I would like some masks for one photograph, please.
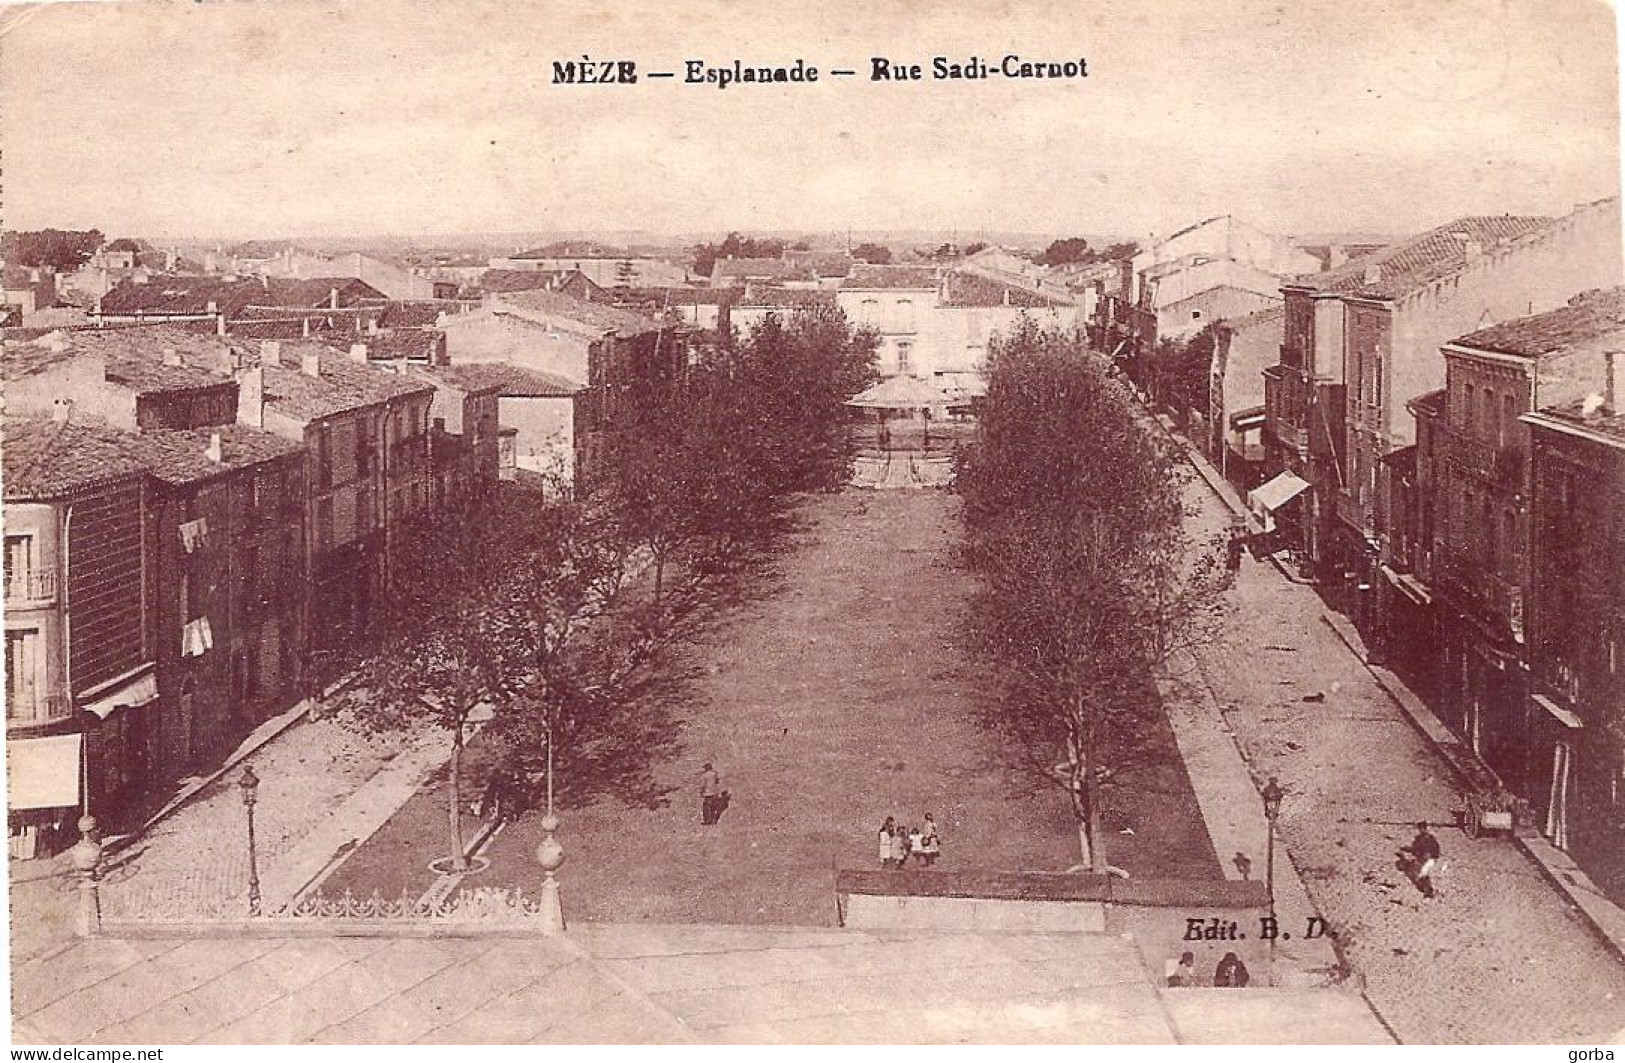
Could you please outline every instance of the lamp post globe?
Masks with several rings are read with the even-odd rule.
[[[257,801],[257,793],[260,781],[251,766],[245,766],[238,783],[247,821],[248,871],[248,906],[251,917],[261,915],[261,890],[257,867],[257,851],[255,834],[254,807]]]

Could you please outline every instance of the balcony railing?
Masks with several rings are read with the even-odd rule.
[[[47,572],[6,573],[4,579],[5,586],[4,597],[7,602],[49,600],[55,598],[56,588],[55,573]]]
[[[1440,545],[1433,553],[1433,568],[1435,579],[1441,590],[1457,604],[1511,635],[1518,642],[1524,641],[1524,598],[1522,585],[1507,580],[1472,558],[1459,548]]]

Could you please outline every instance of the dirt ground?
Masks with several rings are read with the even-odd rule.
[[[673,793],[665,808],[634,808],[610,799],[564,813],[559,837],[568,857],[561,875],[567,913],[574,920],[824,924],[835,922],[834,869],[878,866],[876,834],[886,815],[914,825],[932,812],[944,837],[939,867],[1063,872],[1079,858],[1076,828],[1062,795],[1005,769],[1013,762],[975,722],[973,707],[994,695],[989,680],[956,649],[955,633],[967,578],[952,565],[957,500],[942,491],[846,492],[809,499],[792,549],[778,559],[775,583],[686,650],[701,673],[683,710],[679,750],[658,772]],[[1177,763],[1145,778],[1124,778],[1107,814],[1111,861],[1138,877],[1218,877],[1219,870],[1183,769]],[[428,888],[427,862],[445,851],[444,803],[436,785],[419,794],[324,885],[325,892]],[[499,833],[487,851],[491,868],[464,881],[468,886],[538,887],[539,814],[531,813]],[[701,764],[715,762],[732,800],[719,825],[700,825],[698,789]]]

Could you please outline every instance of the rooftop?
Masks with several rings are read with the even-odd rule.
[[[798,280],[814,280],[813,274],[804,264],[782,258],[719,258],[715,260],[712,278],[759,278],[783,281]]]
[[[1423,394],[1406,404],[1419,415],[1442,419],[1446,413],[1448,402],[1446,389],[1440,388]]]
[[[479,282],[481,288],[488,292],[508,292],[560,287],[574,275],[593,288],[599,287],[577,269],[526,270],[490,269],[483,274]]]
[[[230,424],[211,428],[147,431],[123,434],[126,448],[157,478],[172,485],[202,481],[227,472],[298,453],[303,449],[300,443],[246,426]],[[214,433],[222,436],[221,461],[216,462],[206,455]]]
[[[1469,246],[1475,244],[1484,252],[1544,228],[1554,220],[1548,217],[1502,215],[1462,217],[1409,239],[1357,257],[1334,270],[1300,276],[1289,284],[1316,291],[1346,293],[1372,298],[1396,298],[1463,267],[1470,262]]]
[[[467,363],[455,365],[439,366],[434,365],[414,367],[414,372],[427,379],[471,394],[485,392],[500,391],[508,379],[508,374],[500,371],[507,367],[489,363]]]
[[[76,419],[58,420],[47,417],[5,418],[0,456],[4,473],[4,497],[8,500],[46,500],[142,475],[145,468],[141,460],[130,451],[129,436],[98,423]]]
[[[310,421],[381,403],[410,394],[431,394],[434,389],[429,383],[363,365],[329,346],[305,341],[282,341],[282,365],[265,368],[265,400],[277,411],[298,420]],[[309,352],[318,355],[320,376],[311,376],[301,372],[300,359]]]
[[[571,396],[582,390],[582,385],[560,376],[498,362],[486,363],[466,363],[445,367],[436,367],[434,371],[441,373],[454,372],[457,378],[482,388],[495,385],[503,397],[530,398],[559,398]]]
[[[835,306],[835,294],[832,290],[790,289],[752,286],[736,305],[738,309],[760,308],[797,308],[815,306]]]
[[[1594,290],[1578,294],[1565,306],[1558,309],[1501,323],[1469,334],[1452,341],[1453,345],[1532,358],[1564,351],[1578,345],[1609,336],[1625,335],[1625,286]]]
[[[202,334],[167,325],[126,328],[82,329],[49,333],[27,342],[6,341],[0,371],[6,379],[21,379],[72,357],[88,355],[103,359],[107,380],[141,394],[180,391],[231,385],[225,374],[233,362],[232,346],[210,334]],[[167,359],[177,360],[182,364],[165,364]]]
[[[1604,437],[1625,449],[1625,411],[1615,410],[1606,405],[1593,406],[1591,401],[1582,400],[1562,405],[1541,409],[1535,416],[1574,426]]]
[[[597,333],[611,333],[623,339],[661,330],[664,326],[660,322],[640,314],[604,304],[587,302],[558,292],[542,290],[530,290],[503,294],[500,298],[501,304],[516,311],[522,316],[528,312],[569,320]]]
[[[854,267],[850,275],[842,282],[841,287],[850,289],[937,289],[937,268],[930,266],[887,266],[861,265]]]
[[[953,271],[947,274],[940,305],[948,307],[986,307],[1009,306],[1038,308],[1073,305],[1072,300],[1058,296],[1037,292],[1021,286],[969,272]]]

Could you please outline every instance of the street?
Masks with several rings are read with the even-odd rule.
[[[1235,594],[1235,609],[1223,639],[1200,654],[1205,679],[1257,775],[1276,775],[1286,790],[1280,821],[1282,838],[1313,899],[1336,930],[1343,953],[1364,978],[1371,1001],[1404,1043],[1609,1041],[1625,1030],[1625,970],[1510,840],[1468,837],[1451,826],[1454,803],[1449,769],[1322,617],[1324,607],[1311,587],[1288,581],[1274,566],[1248,558],[1243,564]],[[1395,865],[1395,855],[1423,819],[1435,825],[1447,864],[1436,900],[1425,901]],[[1187,489],[1198,531],[1219,531],[1231,516],[1202,482],[1193,477]]]

